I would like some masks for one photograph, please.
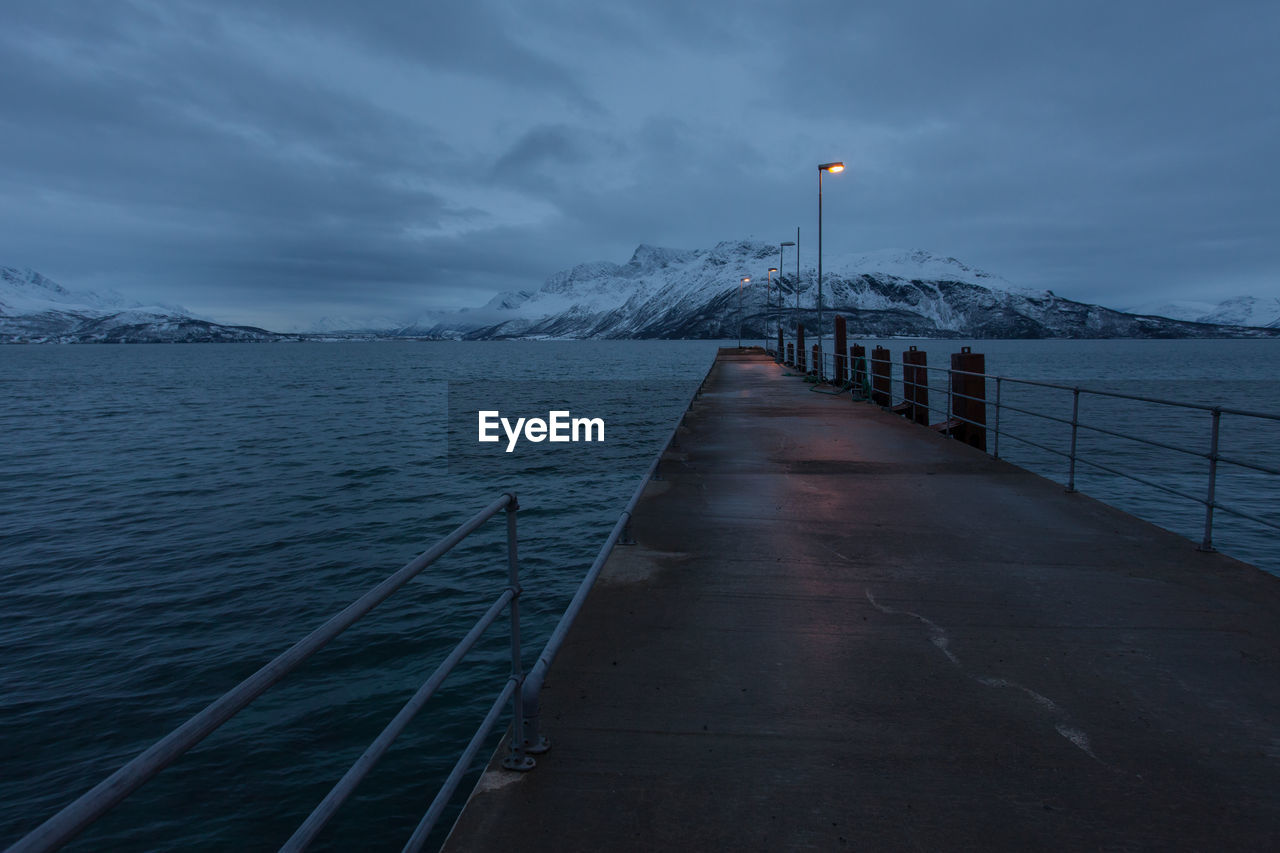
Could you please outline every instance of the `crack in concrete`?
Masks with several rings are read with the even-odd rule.
[[[904,615],[916,619],[929,629],[931,643],[945,655],[947,659],[967,676],[983,686],[994,688],[1008,688],[1020,691],[1057,718],[1054,728],[1057,733],[1100,764],[1111,767],[1098,757],[1092,749],[1090,739],[1086,732],[1069,724],[1070,716],[1067,711],[1051,699],[1031,689],[1008,679],[974,675],[968,672],[954,652],[950,648],[950,639],[944,628],[926,617],[915,612],[893,608],[880,604],[869,589],[865,589],[865,596],[874,608],[887,615]]]

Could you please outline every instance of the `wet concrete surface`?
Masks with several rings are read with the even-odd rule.
[[[451,851],[1280,849],[1280,580],[1222,555],[1201,553],[1188,541],[865,403],[820,394],[761,354],[722,352],[682,432],[634,514],[635,546],[616,548],[547,679],[542,723],[554,746],[528,774],[487,771],[444,848]]]

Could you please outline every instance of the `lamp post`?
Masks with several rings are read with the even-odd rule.
[[[738,349],[742,348],[741,338],[742,326],[742,289],[744,284],[750,281],[750,277],[742,277],[740,280],[738,298],[739,317],[738,320]]]
[[[823,345],[822,304],[822,178],[823,172],[839,173],[843,171],[845,167],[843,163],[838,161],[818,165],[818,213],[819,231],[818,236],[819,248],[817,272],[818,354],[818,374],[821,379],[823,368]]]
[[[768,269],[768,276],[766,294],[766,317],[768,312],[771,308],[771,278],[772,274],[778,272],[778,267],[772,267]],[[762,326],[762,334],[763,348],[767,350],[768,346],[768,335],[767,326]]]
[[[785,241],[780,243],[779,256],[779,269],[782,265],[784,247],[793,246],[797,244],[793,241]],[[779,305],[778,326],[779,332],[781,329],[781,304],[782,296],[780,288],[779,299]],[[797,262],[797,268],[796,290],[798,295],[799,285],[799,271]],[[798,262],[798,249],[797,251],[797,260]]]

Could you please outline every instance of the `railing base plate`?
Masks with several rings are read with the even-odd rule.
[[[545,736],[539,735],[535,741],[525,743],[524,753],[532,755],[539,755],[544,754],[549,751],[551,747],[551,740]]]
[[[511,754],[502,760],[502,767],[505,769],[520,772],[526,772],[536,767],[536,760],[528,755],[521,755]]]

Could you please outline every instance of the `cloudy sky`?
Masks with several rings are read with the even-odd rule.
[[[1280,294],[1280,5],[1273,1],[802,0],[643,0],[637,3],[578,0],[161,0],[5,0],[0,7],[0,265],[36,268],[73,289],[112,288],[138,300],[175,302],[218,319],[284,328],[328,315],[406,318],[431,309],[481,303],[498,290],[537,286],[550,273],[589,259],[625,262],[638,243],[697,249],[727,239],[791,240],[800,226],[806,267],[816,262],[816,164],[842,158],[850,169],[825,181],[824,240],[831,249],[924,248],[988,270],[1019,284],[1120,308],[1160,299]]]

